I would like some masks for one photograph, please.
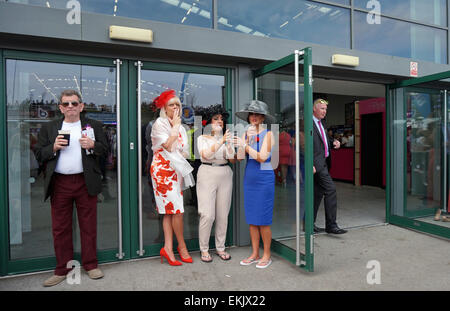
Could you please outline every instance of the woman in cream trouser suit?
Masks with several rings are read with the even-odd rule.
[[[204,135],[197,138],[197,146],[202,162],[197,175],[197,185],[198,211],[200,216],[199,227],[199,241],[201,253],[201,260],[205,262],[211,262],[212,258],[209,252],[209,243],[212,225],[215,221],[215,243],[217,255],[223,260],[228,260],[232,258],[225,250],[225,244],[228,220],[228,216],[231,204],[232,190],[233,187],[232,182],[233,173],[227,161],[234,163],[234,149],[231,144],[227,144],[227,140],[231,139],[228,129],[223,135],[223,131],[228,114],[221,105],[216,105],[205,108],[197,108],[197,114],[202,114],[203,124],[205,126]]]

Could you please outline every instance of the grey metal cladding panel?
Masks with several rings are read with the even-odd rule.
[[[83,31],[83,40],[106,43],[112,43],[125,45],[144,46],[167,50],[173,50],[244,58],[257,59],[274,60],[285,56],[292,53],[298,48],[299,42],[295,41],[270,38],[271,39],[233,32],[199,27],[174,24],[154,21],[149,21],[84,12],[82,13]],[[150,44],[136,43],[109,39],[108,30],[110,25],[114,25],[149,29],[153,30],[154,42]]]
[[[67,24],[66,17],[69,10],[51,9],[47,8],[21,4],[0,2],[0,32],[34,36],[43,36],[47,37],[80,40],[81,38],[81,25],[77,24]]]
[[[409,77],[410,73],[410,61],[417,61],[419,65],[419,76],[423,76],[440,72],[450,70],[450,65],[445,64],[441,64],[413,59],[373,53],[357,50],[351,50],[334,47],[309,44],[312,48],[313,52],[313,65],[334,68],[340,68],[352,71],[375,73]],[[331,63],[331,58],[333,54],[342,54],[355,56],[359,57],[359,61],[360,65],[354,68],[345,66],[333,65]]]
[[[189,52],[238,57],[261,59],[261,53],[257,51],[265,44],[267,44],[267,39],[260,41],[261,45],[257,42],[253,42],[254,46],[250,46],[247,42],[251,37],[237,33],[225,31],[219,31],[207,28],[174,24],[155,21],[150,21],[90,13],[82,12],[83,30],[83,40],[95,42],[110,43],[126,45],[149,47],[166,50],[183,51]],[[109,39],[108,30],[110,25],[114,25],[150,29],[153,31],[153,43],[149,44],[123,41]]]

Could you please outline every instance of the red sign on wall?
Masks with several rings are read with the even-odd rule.
[[[410,76],[413,77],[418,77],[418,63],[416,62],[410,62]]]

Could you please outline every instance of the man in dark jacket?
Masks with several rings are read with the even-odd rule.
[[[322,122],[326,115],[328,102],[322,99],[318,99],[314,101],[313,108],[313,124],[314,166],[314,223],[316,220],[318,209],[323,198],[324,198],[324,202],[326,226],[325,231],[332,234],[342,234],[347,232],[346,230],[339,228],[336,222],[337,208],[337,199],[336,188],[329,173],[329,168],[331,157],[331,148],[333,147],[337,149],[340,147],[339,141],[329,138],[326,134],[326,128]],[[314,226],[314,231],[317,232],[323,231],[323,229]]]
[[[64,90],[60,97],[59,108],[64,117],[45,124],[40,130],[34,151],[38,162],[45,165],[45,200],[51,197],[52,228],[57,265],[53,276],[44,282],[44,286],[53,286],[64,280],[71,269],[67,265],[73,258],[72,223],[73,203],[76,203],[81,238],[82,264],[91,279],[98,279],[104,276],[102,272],[98,267],[96,250],[97,234],[97,197],[102,188],[99,158],[107,153],[107,140],[101,122],[80,116],[84,106],[79,93],[74,90]],[[59,130],[70,133],[70,138],[66,140]]]

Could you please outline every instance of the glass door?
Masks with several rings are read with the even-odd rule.
[[[149,140],[149,125],[159,116],[149,108],[152,100],[167,88],[175,89],[183,104],[183,122],[192,143],[201,133],[201,124],[194,125],[193,107],[223,104],[231,114],[231,69],[135,62],[128,60],[65,56],[61,55],[0,50],[0,78],[4,83],[0,85],[1,120],[0,133],[0,190],[7,195],[0,197],[0,275],[12,274],[54,269],[56,263],[53,244],[50,200],[44,201],[43,191],[44,169],[34,156],[33,148],[42,125],[62,116],[58,110],[58,97],[63,89],[76,89],[82,94],[86,117],[102,121],[109,143],[108,155],[100,160],[103,190],[98,197],[97,232],[98,263],[148,256],[158,255],[163,242],[162,221],[155,209],[151,184],[148,175],[148,165],[151,158]],[[186,190],[184,194],[185,206],[184,235],[189,250],[198,250],[198,218],[195,188]],[[73,240],[76,260],[81,262],[79,228],[74,209]],[[230,245],[233,241],[232,230],[233,209],[230,210],[226,244]],[[194,146],[189,160],[194,168],[198,169],[200,161]],[[213,235],[211,240],[213,248],[214,240]]]
[[[292,262],[308,271],[314,271],[313,199],[312,116],[312,52],[310,47],[283,58],[259,69],[254,72],[255,93],[254,98],[263,101],[269,105],[269,110],[277,118],[277,123],[271,125],[271,129],[278,141],[273,150],[272,167],[275,171],[276,180],[275,193],[275,202],[272,229],[272,246],[273,250]]]
[[[151,141],[150,137],[152,124],[159,116],[159,111],[153,111],[150,106],[154,98],[166,90],[171,89],[175,90],[182,103],[182,124],[185,128],[188,135],[191,151],[188,160],[194,168],[193,174],[195,179],[200,163],[200,158],[196,149],[196,140],[202,133],[201,121],[195,122],[194,113],[194,107],[221,104],[231,113],[231,77],[229,69],[193,66],[184,66],[143,62],[134,62],[136,73],[130,76],[130,88],[137,85],[137,93],[134,100],[130,102],[130,116],[136,115],[136,122],[130,120],[131,124],[137,124],[136,135],[132,139],[136,141],[135,155],[137,159],[137,166],[130,171],[138,175],[130,178],[137,181],[136,190],[130,195],[135,196],[137,204],[132,216],[132,255],[136,257],[157,255],[164,242],[162,222],[163,216],[158,215],[155,204],[152,184],[149,174],[149,170],[152,159]],[[189,250],[198,250],[198,219],[196,187],[184,190],[184,237]],[[232,244],[232,208],[230,211],[228,226],[227,245]],[[210,236],[211,248],[214,248],[214,236]],[[214,234],[214,228],[210,231]]]
[[[63,89],[74,89],[82,94],[82,99],[85,104],[85,116],[102,122],[109,144],[108,154],[103,158],[99,159],[102,177],[102,193],[98,196],[97,235],[98,261],[103,262],[111,261],[123,258],[120,188],[121,169],[120,165],[121,151],[119,140],[120,124],[119,114],[120,62],[109,59],[64,56],[60,55],[11,51],[3,51],[1,73],[5,82],[2,94],[2,140],[6,138],[4,151],[0,156],[6,171],[1,177],[2,193],[6,194],[3,199],[1,217],[2,237],[2,274],[54,269],[56,262],[54,256],[50,200],[44,201],[44,168],[42,163],[38,163],[33,152],[40,129],[46,123],[62,117],[58,109],[58,97]],[[80,260],[80,232],[74,208],[73,237],[75,259]]]
[[[388,157],[391,162],[388,166],[389,178],[388,212],[387,217],[390,223],[412,228],[421,231],[446,237],[450,237],[449,192],[448,188],[449,174],[449,147],[448,143],[449,117],[448,103],[450,86],[449,78],[450,73],[446,72],[421,78],[407,80],[397,84],[389,86],[388,103],[389,114]]]

